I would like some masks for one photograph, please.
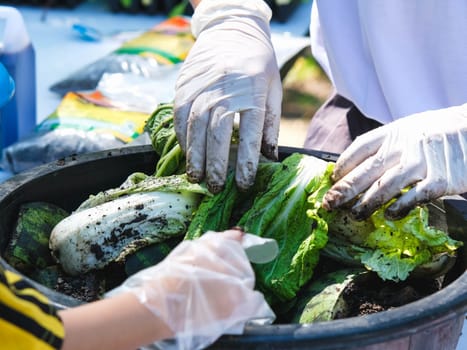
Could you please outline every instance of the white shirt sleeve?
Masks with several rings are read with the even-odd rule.
[[[380,122],[385,123],[414,113],[457,105],[467,102],[467,65],[465,61],[467,54],[467,41],[464,36],[467,31],[467,1],[461,0],[440,1],[436,0],[313,0],[310,30],[313,55],[321,65],[340,94],[349,99],[367,116]]]

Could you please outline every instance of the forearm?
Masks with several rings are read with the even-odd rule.
[[[60,311],[59,314],[65,326],[65,338],[62,350],[79,349],[110,349],[114,350],[123,349],[135,349],[162,339],[169,338],[173,335],[167,326],[142,305],[133,294],[124,294],[87,304],[78,307]]]
[[[190,0],[190,2],[193,8],[195,9],[201,1],[202,0]]]

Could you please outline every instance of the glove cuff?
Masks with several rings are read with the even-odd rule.
[[[225,19],[234,16],[246,16],[259,18],[268,24],[272,16],[272,12],[268,5],[262,0],[202,0],[197,7],[192,17],[191,26],[192,33],[196,38],[205,27],[215,20]]]

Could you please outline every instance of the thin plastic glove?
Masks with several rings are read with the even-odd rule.
[[[192,19],[192,30],[197,39],[183,64],[177,81],[174,105],[175,127],[178,140],[187,157],[187,174],[191,182],[199,182],[205,179],[209,190],[214,193],[221,191],[224,186],[228,167],[229,153],[234,122],[234,116],[239,115],[239,141],[236,165],[236,183],[240,189],[248,189],[254,181],[261,151],[267,158],[277,160],[278,150],[277,146],[281,111],[282,90],[278,66],[270,37],[269,22],[272,10],[261,0],[203,0],[196,9]]]
[[[352,212],[356,219],[364,219],[370,216],[373,212],[391,199],[400,196],[385,212],[386,216],[393,219],[405,216],[414,206],[443,196],[467,192],[467,105],[463,105],[444,109],[415,114],[378,128],[360,136],[341,154],[334,169],[333,178],[336,182],[324,198],[323,207],[329,210],[336,208],[352,200],[362,194],[352,206]],[[405,192],[401,191],[411,185],[409,190]]]
[[[183,241],[159,264],[141,271],[130,277],[120,286],[106,295],[110,296],[126,292],[132,292],[143,305],[164,322],[175,334],[174,340],[157,342],[155,347],[163,349],[201,349],[212,343],[223,334],[241,334],[247,321],[258,319],[265,320],[268,324],[276,318],[261,293],[253,290],[255,281],[254,272],[240,243],[241,232],[234,230],[219,232],[207,232],[201,238],[191,241]]]

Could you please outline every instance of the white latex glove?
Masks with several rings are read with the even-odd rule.
[[[234,125],[234,116],[237,112],[240,117],[238,154],[236,164],[236,182],[240,189],[247,189],[253,184],[261,151],[269,159],[277,159],[278,149],[277,145],[281,112],[282,89],[278,67],[270,37],[269,22],[272,10],[261,0],[203,0],[197,7],[192,18],[192,30],[197,39],[183,64],[176,84],[175,103],[175,128],[178,140],[187,157],[187,174],[191,182],[198,182],[205,179],[208,187],[213,194],[221,191],[225,183],[232,132]]]
[[[352,200],[362,194],[352,206],[352,212],[356,219],[366,219],[378,208],[391,199],[400,196],[386,211],[387,218],[400,218],[406,215],[414,206],[443,196],[467,192],[467,104],[465,105],[415,114],[385,125],[360,136],[341,154],[334,169],[333,178],[336,182],[324,198],[323,207],[329,210],[336,208]],[[401,195],[401,189],[411,185],[411,189]]]
[[[163,349],[201,349],[212,343],[223,334],[241,334],[247,321],[259,319],[269,323],[275,319],[274,314],[260,292],[254,291],[255,277],[253,269],[240,242],[242,233],[236,229],[223,232],[207,232],[199,239],[181,242],[162,262],[152,267],[145,269],[130,277],[120,286],[106,295],[110,296],[126,292],[132,292],[143,305],[164,322],[175,334],[174,341],[158,342],[156,346]]]

